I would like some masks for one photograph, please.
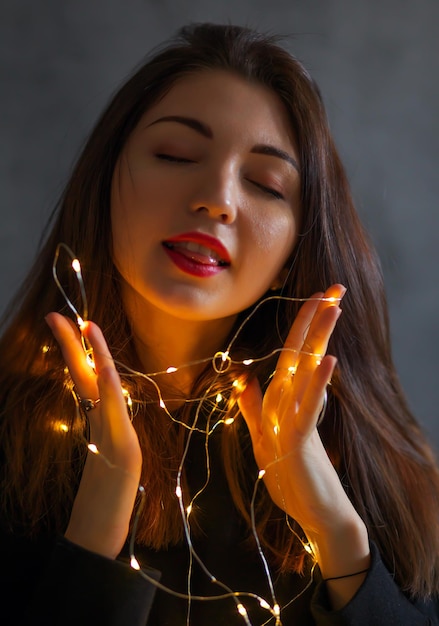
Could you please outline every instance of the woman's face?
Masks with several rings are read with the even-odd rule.
[[[124,298],[146,306],[185,320],[212,320],[230,317],[247,308],[265,293],[279,276],[295,244],[300,220],[298,159],[293,136],[284,107],[275,94],[263,87],[224,71],[205,71],[180,78],[164,97],[145,113],[129,138],[116,164],[112,184],[111,208],[114,261],[124,280]]]

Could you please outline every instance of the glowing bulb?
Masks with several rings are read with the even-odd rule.
[[[216,402],[219,403],[223,400],[222,394],[220,393],[218,393],[216,397]]]
[[[312,555],[313,553],[312,547],[308,544],[304,544],[303,546],[306,552]]]
[[[68,426],[64,423],[61,423],[59,426],[59,430],[63,432],[68,432],[69,430]]]
[[[224,424],[226,425],[230,425],[234,423],[234,418],[226,418],[228,419],[224,420]]]
[[[99,454],[99,453],[98,449],[96,445],[92,443],[90,443],[89,445],[88,443],[88,448],[91,452],[95,454]]]
[[[221,354],[221,358],[223,362],[226,362],[229,357],[229,356],[228,352],[224,352]]]
[[[321,364],[321,359],[316,359],[316,364],[319,365]]]
[[[245,359],[243,362],[244,365],[249,365],[253,363],[254,362],[253,359]]]
[[[178,485],[176,488],[175,492],[177,497],[177,498],[181,499],[182,497],[182,491],[180,486]]]
[[[291,376],[295,374],[296,372],[296,366],[291,366],[289,367],[288,368],[288,372]]]
[[[88,352],[86,356],[86,360],[88,365],[93,369],[95,369],[95,364],[93,356],[94,355],[90,352]]]
[[[279,433],[279,425],[276,424],[273,429],[274,430],[274,434],[277,436]]]
[[[187,508],[186,507],[186,512],[188,516],[191,514],[192,508],[192,504],[189,504]]]
[[[167,368],[166,373],[173,373],[177,371],[177,368],[173,366],[171,366]]]
[[[132,558],[131,556],[130,564],[132,568],[136,570],[140,570],[140,566],[136,558],[133,556]]]
[[[264,476],[266,472],[264,469],[259,470],[258,479],[262,479]]]
[[[273,613],[277,616],[281,615],[280,614],[280,608],[279,604],[276,603],[273,608]]]
[[[166,409],[166,406],[163,400],[163,399],[160,398],[159,404],[162,409]]]
[[[237,606],[237,609],[240,614],[241,615],[246,617],[247,616],[247,612],[245,607],[240,602]]]
[[[78,314],[77,318],[77,322],[80,329],[82,330],[85,324],[84,320]]]
[[[124,396],[126,399],[127,405],[129,409],[132,409],[133,404],[132,401],[130,394],[128,390],[124,388],[122,388],[122,392]]]
[[[45,354],[50,351],[50,346],[46,345],[45,344],[42,348],[43,355],[44,354]]]
[[[337,302],[338,300],[339,299],[334,297],[331,297],[327,298],[327,301],[331,303]]]
[[[270,606],[265,600],[261,598],[259,604],[260,602],[260,606],[265,609],[270,610]]]
[[[71,263],[73,270],[77,273],[79,273],[81,270],[81,268],[79,260],[76,258],[72,260],[72,265]]]
[[[236,388],[239,386],[239,381],[236,379],[235,379],[232,384],[233,387]]]

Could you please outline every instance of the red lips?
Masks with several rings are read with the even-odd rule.
[[[230,264],[231,259],[227,249],[219,240],[207,234],[194,231],[195,232],[182,233],[163,242],[164,249],[173,262],[184,272],[196,276],[203,277],[207,277],[215,275],[227,268]]]

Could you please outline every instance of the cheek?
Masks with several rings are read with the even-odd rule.
[[[265,218],[254,221],[254,240],[257,247],[262,254],[269,254],[278,258],[286,260],[291,253],[296,242],[298,230],[297,226],[297,222],[292,213],[286,213],[274,216],[268,219]]]

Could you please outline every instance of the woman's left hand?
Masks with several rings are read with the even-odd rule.
[[[329,383],[336,364],[336,359],[326,354],[328,343],[341,312],[339,304],[346,290],[342,285],[333,285],[324,293],[316,294],[302,306],[289,334],[272,379],[263,396],[257,380],[250,381],[240,398],[239,406],[249,428],[256,462],[261,470],[265,470],[264,481],[273,501],[300,525],[312,546],[324,577],[336,576],[368,567],[369,549],[366,528],[346,494],[322,443],[317,427],[326,388]]]

